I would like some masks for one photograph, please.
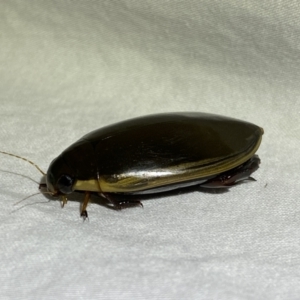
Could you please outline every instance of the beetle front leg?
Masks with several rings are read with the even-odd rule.
[[[66,195],[61,195],[61,207],[63,208],[67,203],[67,199]]]

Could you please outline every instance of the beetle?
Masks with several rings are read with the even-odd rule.
[[[84,136],[65,150],[51,162],[46,175],[46,185],[49,192],[54,196],[60,196],[63,205],[67,203],[67,196],[75,191],[83,191],[85,195],[81,210],[81,216],[86,219],[87,215],[86,209],[92,192],[96,192],[108,199],[115,208],[142,205],[140,201],[129,199],[125,195],[153,194],[196,185],[208,188],[227,188],[247,179],[252,179],[251,174],[259,168],[260,158],[255,154],[262,140],[263,129],[251,123],[227,117],[212,114],[192,112],[181,112],[179,113],[167,113],[150,115],[127,120],[95,130]]]

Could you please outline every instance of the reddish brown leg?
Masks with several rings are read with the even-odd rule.
[[[83,219],[84,221],[87,217],[88,219],[88,214],[86,209],[90,199],[91,193],[88,191],[85,192],[85,197],[81,207],[81,216]]]
[[[110,194],[112,193],[101,193],[101,195],[109,201],[115,208],[116,209],[120,210],[121,209],[135,207],[139,206],[143,208],[143,204],[138,200],[130,199],[126,199],[125,196]]]
[[[256,155],[253,156],[253,157],[241,165],[233,169],[220,174],[213,178],[200,185],[201,187],[212,188],[226,188],[234,185],[241,181],[246,180],[256,180],[250,176],[250,175],[258,169],[260,162],[260,158]]]

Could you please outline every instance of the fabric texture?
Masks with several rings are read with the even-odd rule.
[[[19,159],[1,155],[0,179],[1,185],[0,266],[0,299],[288,299],[299,299],[300,291],[300,192],[299,157],[300,31],[300,7],[298,1],[242,1],[238,0],[134,1],[70,1],[11,0],[0,2],[0,99],[1,107],[0,150],[23,156],[35,162],[46,172],[50,162],[72,143],[91,130],[122,120],[151,113],[178,111],[199,111],[224,115],[249,121],[263,127],[265,132],[258,154],[263,162],[253,176],[257,181],[236,186],[226,192],[210,191],[180,192],[143,201],[144,207],[116,211],[98,203],[96,196],[88,207],[89,221],[82,222],[79,215],[82,194],[73,194],[64,208],[50,196],[40,194],[20,202],[24,198],[37,192],[41,174],[31,165]]]

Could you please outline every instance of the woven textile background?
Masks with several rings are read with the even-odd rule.
[[[144,209],[138,208],[116,211],[97,204],[97,197],[88,208],[90,221],[82,222],[79,215],[81,195],[73,195],[64,209],[50,197],[40,194],[14,205],[18,201],[37,192],[41,174],[25,161],[4,155],[0,155],[0,249],[0,299],[292,299],[299,299],[300,291],[300,132],[299,118],[300,108],[300,6],[298,1],[190,0],[181,1],[135,0],[103,1],[9,0],[0,2],[0,149],[31,159],[46,171],[51,161],[73,142],[93,129],[122,120],[151,113],[175,111],[199,111],[220,114],[250,121],[264,128],[265,133],[258,153],[262,161],[260,169],[253,175],[257,181],[239,185],[224,193],[192,191],[143,201]]]

